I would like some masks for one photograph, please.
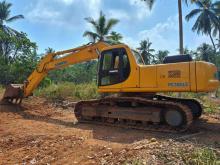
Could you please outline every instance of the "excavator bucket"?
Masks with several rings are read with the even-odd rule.
[[[23,84],[11,84],[7,86],[5,92],[3,96],[3,101],[5,101],[9,103],[16,104],[21,104],[23,97]]]

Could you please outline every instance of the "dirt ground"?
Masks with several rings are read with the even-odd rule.
[[[220,124],[219,115],[203,115],[201,119],[194,123],[191,129],[184,133],[174,134],[162,133],[120,128],[89,124],[76,123],[73,113],[73,109],[64,110],[64,109],[55,107],[45,102],[45,100],[37,97],[32,97],[22,103],[22,107],[0,105],[0,164],[4,165],[9,164],[97,164],[133,164],[137,163],[142,164],[180,164],[184,162],[184,157],[181,155],[184,151],[189,153],[196,147],[212,147],[218,153],[220,153]]]

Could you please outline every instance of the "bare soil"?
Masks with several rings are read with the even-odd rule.
[[[73,109],[65,110],[61,108],[53,106],[41,98],[31,97],[25,100],[21,107],[16,106],[0,105],[0,164],[4,165],[7,164],[84,164],[130,164],[134,163],[145,164],[180,164],[185,162],[186,153],[191,154],[196,147],[211,147],[218,155],[220,152],[220,127],[219,114],[213,115],[203,115],[202,118],[195,122],[187,132],[175,134],[163,133],[121,128],[90,124],[82,124],[77,122],[73,114]]]

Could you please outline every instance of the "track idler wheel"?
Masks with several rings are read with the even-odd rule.
[[[169,126],[174,127],[179,127],[183,124],[184,120],[184,116],[183,113],[179,112],[181,111],[175,110],[166,110],[164,117],[165,121]]]

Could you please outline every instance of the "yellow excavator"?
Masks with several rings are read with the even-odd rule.
[[[202,112],[202,107],[198,101],[194,99],[175,98],[156,94],[163,92],[208,92],[216,90],[219,86],[219,82],[217,76],[217,69],[214,64],[202,61],[193,61],[190,55],[185,55],[169,56],[164,59],[164,64],[150,65],[145,65],[141,56],[136,52],[132,50],[125,44],[111,45],[105,42],[100,42],[88,44],[80,47],[60,52],[50,53],[43,57],[34,71],[22,85],[18,84],[11,84],[7,86],[3,99],[5,102],[16,103],[21,103],[22,99],[30,96],[42,80],[50,71],[64,68],[70,65],[87,61],[98,58],[98,91],[102,93],[111,93],[112,95],[98,99],[78,102],[75,106],[74,113],[79,122],[88,122],[106,124],[142,129],[162,131],[182,131],[187,129],[193,121],[201,116]]]

